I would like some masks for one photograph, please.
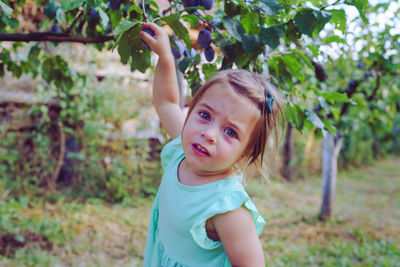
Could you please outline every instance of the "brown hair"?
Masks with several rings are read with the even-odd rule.
[[[275,86],[268,82],[267,78],[261,75],[252,73],[246,70],[240,69],[230,69],[219,72],[199,88],[190,104],[185,123],[186,124],[187,119],[205,92],[213,85],[218,84],[234,90],[237,94],[245,96],[254,106],[259,111],[259,120],[255,127],[245,151],[248,156],[247,165],[254,164],[259,171],[263,173],[263,160],[267,145],[267,142],[272,133],[274,137],[274,152],[276,152],[280,137],[279,130],[283,124],[284,118],[282,108],[284,102],[282,97],[277,90]],[[267,113],[265,101],[267,96],[267,90],[274,98],[272,113]]]

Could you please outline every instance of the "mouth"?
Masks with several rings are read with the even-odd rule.
[[[210,156],[209,152],[205,148],[198,144],[193,144],[192,147],[193,151],[197,154],[201,156]]]

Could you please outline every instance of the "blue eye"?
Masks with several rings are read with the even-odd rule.
[[[199,115],[202,119],[209,120],[211,119],[211,117],[209,113],[202,111],[198,113],[200,114]]]
[[[233,138],[237,138],[238,136],[235,130],[234,130],[230,128],[226,128],[224,131],[227,135]]]

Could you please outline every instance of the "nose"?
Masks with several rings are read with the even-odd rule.
[[[216,127],[210,126],[206,127],[204,127],[201,133],[201,136],[206,139],[207,142],[211,144],[216,144],[217,140],[217,131]]]

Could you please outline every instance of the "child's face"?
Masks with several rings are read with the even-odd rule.
[[[193,109],[187,120],[182,133],[182,143],[185,154],[185,164],[196,174],[200,176],[216,176],[225,174],[230,175],[233,171],[233,166],[245,156],[245,150],[258,119],[258,115],[256,109],[248,99],[239,95],[230,89],[224,89],[220,84],[216,84],[207,89],[207,90]]]

